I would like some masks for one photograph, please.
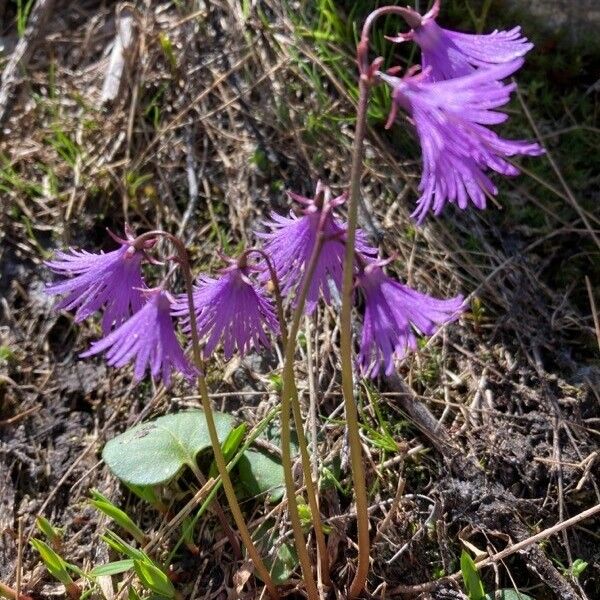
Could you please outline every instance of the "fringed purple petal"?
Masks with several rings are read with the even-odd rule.
[[[412,116],[422,148],[423,173],[419,188],[421,193],[413,217],[421,224],[428,212],[438,215],[447,203],[455,203],[463,210],[470,202],[479,208],[486,208],[486,194],[493,195],[498,191],[486,174],[488,169],[507,176],[517,175],[520,171],[505,159],[518,154],[534,156],[543,153],[543,149],[536,143],[503,139],[484,125],[502,122],[506,116],[493,110],[507,103],[515,86],[503,84],[501,80],[511,74],[521,66],[522,58],[512,62],[476,71],[471,74],[451,80],[434,82],[418,77],[398,78],[381,74],[382,79],[392,86],[394,103],[408,111]]]
[[[423,69],[429,68],[429,81],[440,81],[453,79],[473,73],[477,68],[484,69],[497,65],[512,62],[524,56],[534,46],[521,33],[520,26],[508,31],[495,31],[490,34],[482,35],[466,34],[443,29],[432,19],[424,19],[421,25],[413,30],[411,37],[421,48]]]
[[[46,293],[53,295],[65,295],[57,305],[57,309],[75,310],[75,320],[79,323],[104,307],[105,311],[102,322],[103,330],[106,334],[114,326],[118,326],[132,314],[138,311],[143,304],[142,291],[146,287],[142,278],[141,269],[142,253],[132,252],[129,245],[124,244],[117,250],[107,253],[94,254],[73,249],[68,252],[57,252],[54,260],[45,263],[54,272],[64,276],[73,276],[63,281],[47,286]]]
[[[185,356],[176,335],[171,316],[171,301],[168,294],[163,291],[146,292],[152,295],[139,310],[119,327],[92,345],[89,350],[81,354],[82,358],[105,352],[107,361],[110,366],[119,368],[134,361],[134,380],[139,381],[144,377],[146,370],[150,370],[152,377],[157,380],[161,379],[166,387],[170,386],[172,371],[178,371],[189,379],[193,378],[196,372]]]
[[[251,282],[242,268],[227,268],[218,279],[202,276],[194,289],[194,306],[199,336],[205,340],[203,353],[206,358],[211,355],[219,343],[223,344],[225,359],[231,358],[236,351],[243,355],[260,345],[268,347],[270,343],[267,333],[275,333],[280,329],[273,306],[262,289]],[[183,319],[184,331],[190,332],[190,322],[187,295],[177,297],[172,314]]]
[[[300,288],[303,282],[305,271],[316,243],[318,226],[321,219],[321,211],[315,210],[299,218],[292,214],[288,218],[273,214],[271,221],[264,224],[272,231],[258,235],[265,240],[264,249],[272,260],[284,297]],[[347,226],[328,213],[323,228],[324,241],[306,299],[305,313],[311,314],[315,309],[321,294],[327,303],[331,302],[330,282],[341,292],[344,255],[344,237]],[[356,251],[366,257],[377,255],[377,250],[369,245],[365,233],[358,229],[356,239]],[[262,280],[266,281],[271,277],[267,270],[262,273]]]
[[[432,335],[441,325],[456,320],[464,309],[464,298],[460,296],[447,300],[441,300],[420,293],[387,277],[378,265],[371,264],[359,280],[359,288],[363,293],[365,301],[365,309],[360,349],[358,360],[361,371],[367,377],[376,377],[382,372],[389,376],[394,372],[395,361],[403,358],[407,352],[417,348],[416,332],[425,335]]]

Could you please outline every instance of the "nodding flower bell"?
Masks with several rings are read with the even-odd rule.
[[[100,340],[92,344],[89,350],[80,355],[85,358],[105,351],[107,361],[110,366],[121,367],[135,360],[134,381],[140,381],[144,376],[145,372],[149,369],[153,378],[161,380],[167,388],[170,384],[172,371],[178,371],[189,379],[194,377],[195,371],[186,358],[175,333],[171,312],[174,300],[171,294],[160,288],[156,288],[143,291],[147,299],[143,307],[116,329]]]
[[[346,225],[333,215],[333,209],[346,201],[345,193],[333,199],[329,188],[320,182],[317,183],[314,200],[288,191],[290,198],[302,205],[301,216],[297,216],[291,210],[289,218],[273,213],[270,220],[264,224],[272,231],[255,234],[265,241],[264,250],[270,256],[284,296],[296,289],[301,288],[307,266],[317,242],[318,236],[322,236],[322,247],[308,291],[305,310],[308,315],[316,308],[321,293],[327,303],[331,303],[330,281],[340,292],[342,281]],[[366,256],[377,255],[377,250],[369,246],[363,232],[358,230],[356,236],[356,251]],[[265,271],[262,279],[268,280],[270,274]]]
[[[392,88],[392,106],[386,127],[390,127],[400,108],[407,112],[415,126],[422,150],[423,174],[419,187],[420,195],[413,216],[420,224],[431,209],[438,216],[447,203],[455,203],[464,210],[470,202],[482,210],[486,205],[486,194],[497,195],[497,188],[485,173],[487,169],[506,175],[518,175],[519,169],[505,159],[518,154],[535,156],[544,152],[536,142],[505,140],[486,126],[504,122],[508,118],[506,114],[492,110],[507,104],[516,84],[504,84],[500,81],[515,72],[522,65],[522,58],[509,63],[479,70],[469,75],[446,81],[429,81],[425,72],[413,76],[410,72],[402,78],[378,72],[378,77]]]
[[[464,310],[464,299],[460,295],[447,300],[437,299],[418,292],[396,281],[385,274],[382,268],[390,260],[377,260],[369,263],[359,277],[357,286],[364,298],[364,317],[358,362],[363,375],[374,378],[383,372],[388,376],[393,373],[396,360],[400,360],[411,350],[416,350],[417,346],[416,332],[430,336],[443,324],[456,320]]]
[[[118,249],[110,252],[97,254],[71,248],[68,252],[57,252],[54,259],[45,263],[53,272],[69,278],[46,287],[46,294],[66,296],[57,304],[57,309],[75,310],[75,321],[80,322],[104,307],[102,323],[104,333],[119,325],[144,305],[142,290],[146,287],[141,275],[141,264],[144,257],[144,252],[133,247],[134,236],[132,230],[126,227],[126,238],[122,239],[110,234],[121,245]]]
[[[428,76],[431,81],[439,81],[468,75],[478,68],[487,68],[494,65],[511,62],[524,56],[534,46],[521,33],[521,27],[516,27],[508,31],[495,31],[487,35],[459,33],[440,27],[436,22],[440,8],[440,1],[436,0],[430,11],[423,16],[409,7],[398,9],[411,28],[408,33],[401,33],[394,37],[387,38],[394,42],[415,41],[421,48],[423,70],[428,69]]]
[[[259,267],[249,266],[245,253],[239,260],[225,258],[229,264],[216,279],[203,275],[199,277],[193,291],[194,307],[199,337],[206,340],[203,353],[206,358],[213,353],[217,345],[222,341],[225,358],[230,359],[235,351],[243,355],[253,348],[257,348],[261,344],[266,347],[270,346],[269,333],[279,331],[279,326],[272,304],[261,287],[251,277],[252,271],[257,271]],[[173,309],[173,316],[183,318],[184,331],[189,332],[191,327],[187,295],[177,296]]]

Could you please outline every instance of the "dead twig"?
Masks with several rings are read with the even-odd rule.
[[[511,555],[524,550],[533,545],[553,535],[594,516],[600,512],[600,503],[590,508],[567,520],[556,524],[528,538],[514,544],[495,554],[484,559],[477,563],[479,569],[496,563]],[[409,586],[397,586],[390,594],[414,595],[431,591],[439,584],[439,581],[432,581],[421,584]],[[462,572],[459,571],[444,579],[458,580],[462,576]]]
[[[28,25],[23,36],[19,41],[2,73],[0,88],[0,127],[4,123],[10,114],[11,100],[19,82],[20,77],[27,66],[37,44],[42,38],[42,34],[46,23],[54,8],[55,0],[39,0],[34,5],[30,15]]]
[[[23,595],[19,594],[14,590],[4,583],[0,582],[0,596],[7,598],[11,600],[33,600],[32,596]]]

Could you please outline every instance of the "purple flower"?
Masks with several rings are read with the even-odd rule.
[[[325,239],[307,295],[305,310],[307,314],[313,313],[321,293],[327,303],[331,302],[330,280],[341,291],[344,256],[344,243],[346,226],[332,215],[332,209],[345,201],[345,194],[331,200],[329,190],[318,182],[314,200],[289,192],[290,197],[304,206],[300,218],[290,211],[290,216],[286,217],[273,213],[270,220],[264,224],[272,230],[267,233],[257,233],[265,242],[264,250],[270,256],[284,296],[301,287],[305,271],[316,244],[320,226]],[[367,256],[377,255],[377,250],[369,246],[363,232],[358,230],[356,236],[356,251]],[[268,280],[270,276],[265,270],[263,280]]]
[[[105,310],[102,321],[103,332],[107,333],[114,326],[118,326],[132,314],[138,311],[144,303],[141,291],[146,287],[141,275],[141,265],[143,253],[134,249],[129,240],[121,240],[121,248],[111,252],[96,254],[70,248],[69,252],[56,252],[55,259],[44,263],[54,272],[70,278],[46,287],[46,293],[53,295],[66,295],[57,305],[57,309],[75,310],[75,321],[80,322],[104,307]]]
[[[420,293],[386,276],[381,267],[388,261],[374,261],[367,266],[358,281],[358,286],[364,297],[365,307],[359,357],[359,366],[365,376],[374,378],[383,371],[388,375],[392,374],[395,360],[402,359],[409,350],[416,350],[417,346],[416,330],[423,335],[432,335],[441,325],[456,320],[464,308],[464,298],[460,296],[447,300],[440,300]]]
[[[172,371],[177,370],[190,380],[196,372],[186,358],[176,336],[171,316],[172,296],[159,288],[143,292],[148,298],[143,307],[119,327],[100,340],[92,344],[89,350],[80,355],[85,358],[105,351],[108,364],[114,367],[122,367],[135,359],[134,374],[134,381],[140,381],[148,368],[155,380],[161,379],[167,388],[170,384]]]
[[[486,194],[497,195],[497,188],[485,173],[488,168],[504,175],[517,175],[520,171],[504,158],[518,154],[537,156],[544,151],[537,143],[504,139],[485,126],[504,122],[508,115],[493,110],[507,103],[516,84],[502,84],[500,80],[510,75],[522,65],[522,58],[507,64],[478,70],[473,74],[446,81],[429,82],[424,74],[402,78],[380,73],[379,77],[393,88],[393,99],[387,127],[391,126],[400,106],[411,115],[422,147],[423,174],[419,187],[421,194],[413,215],[420,224],[430,209],[437,216],[448,202],[455,203],[464,210],[470,201],[481,210],[486,207]]]
[[[513,61],[524,56],[534,46],[521,33],[521,27],[516,27],[508,31],[495,31],[487,35],[466,34],[443,29],[435,21],[439,13],[439,1],[436,1],[432,9],[422,16],[409,7],[402,9],[404,17],[412,28],[409,32],[388,39],[397,42],[412,40],[421,47],[423,69],[429,68],[429,80],[439,81],[468,75],[478,68],[484,68]]]
[[[194,305],[199,337],[207,338],[203,353],[205,357],[212,354],[219,342],[223,342],[225,359],[230,359],[236,350],[241,354],[245,354],[252,348],[256,348],[261,344],[266,347],[271,346],[266,332],[278,332],[279,326],[272,304],[261,289],[249,277],[250,267],[231,260],[231,265],[223,270],[220,277],[216,279],[205,276],[199,277],[198,283],[194,288]],[[184,331],[189,332],[191,328],[187,294],[178,297],[174,306],[173,315],[184,318]]]

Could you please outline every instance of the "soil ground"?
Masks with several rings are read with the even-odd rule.
[[[233,254],[248,243],[269,211],[288,212],[286,189],[309,195],[319,176],[341,191],[348,184],[354,91],[352,22],[360,23],[372,2],[356,10],[345,2],[143,2],[138,7],[87,0],[56,2],[20,75],[0,137],[0,195],[2,215],[0,262],[0,581],[36,598],[63,597],[65,588],[50,576],[28,543],[40,514],[62,529],[61,556],[84,570],[117,559],[100,536],[111,524],[89,505],[89,490],[95,487],[128,512],[152,539],[160,527],[160,514],[124,489],[99,459],[105,442],[142,420],[195,405],[194,391],[181,380],[168,392],[149,383],[133,386],[129,370],[109,370],[100,359],[81,360],[79,355],[100,332],[96,321],[76,325],[69,314],[57,312],[43,288],[52,278],[42,261],[69,245],[95,251],[114,248],[105,228],[121,233],[125,219],[139,229],[161,228],[184,235],[198,271],[213,272],[220,266],[217,249]],[[500,183],[499,201],[485,212],[452,210],[416,229],[409,218],[420,174],[419,149],[403,126],[384,132],[385,97],[373,104],[362,188],[370,217],[362,225],[384,254],[398,256],[393,269],[412,285],[435,296],[469,295],[471,311],[400,365],[399,377],[360,388],[372,520],[373,558],[368,590],[375,597],[465,598],[461,579],[445,577],[458,571],[461,550],[490,555],[557,524],[557,533],[480,571],[486,591],[515,588],[538,600],[600,598],[600,549],[596,517],[562,529],[560,523],[600,503],[598,438],[600,418],[600,329],[592,314],[600,307],[599,51],[591,45],[573,47],[531,21],[522,25],[537,46],[519,79],[521,97],[512,104],[507,136],[539,138],[551,155],[523,162],[523,176]],[[328,595],[341,598],[355,567],[355,528],[344,425],[326,417],[340,414],[337,307],[321,307],[304,328],[313,344],[298,355],[299,392],[309,406],[307,358],[317,367],[316,394],[320,429],[319,453],[324,465],[338,464],[342,489],[324,486],[321,510],[331,529],[329,544],[335,584]],[[206,518],[196,532],[197,556],[184,548],[170,563],[176,586],[186,598],[259,597],[262,587],[232,555],[215,519]],[[225,362],[217,356],[208,375],[217,407],[253,425],[278,401],[271,374],[279,369],[276,353]],[[118,22],[129,15],[134,23],[121,84],[111,102],[100,102]],[[18,42],[16,3],[0,3],[1,65]],[[517,18],[498,1],[480,25],[486,29],[512,26]],[[457,28],[474,29],[461,3],[447,2],[444,15]],[[259,499],[243,503],[251,524],[274,507]],[[176,532],[157,541],[156,560],[162,560],[179,538]],[[179,507],[186,474],[176,490],[165,491]],[[392,437],[396,447],[382,447],[384,433]],[[579,576],[573,575],[580,560],[589,563]],[[411,57],[401,48],[395,56],[401,63]],[[286,589],[296,594],[297,573]],[[278,534],[289,535],[284,519]]]

